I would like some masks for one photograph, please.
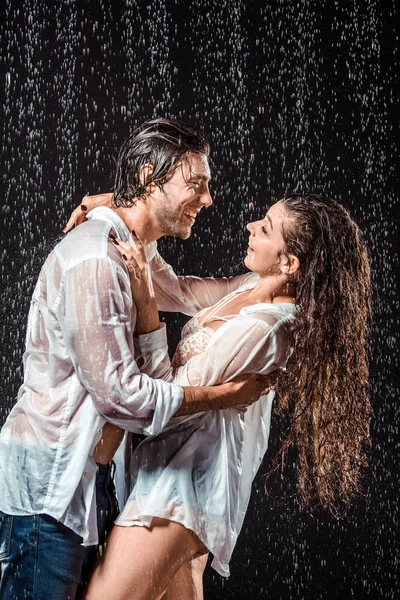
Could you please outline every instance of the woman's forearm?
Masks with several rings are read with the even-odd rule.
[[[123,438],[124,434],[124,430],[110,423],[107,423],[103,426],[102,437],[96,446],[93,453],[93,459],[99,464],[107,464],[111,461]]]
[[[156,301],[154,297],[150,298],[147,297],[137,303],[136,307],[137,309],[136,334],[139,335],[151,332],[156,330],[160,328],[160,323],[158,310],[157,308]]]

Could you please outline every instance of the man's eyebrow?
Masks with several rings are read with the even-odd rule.
[[[190,177],[190,180],[199,179],[207,181],[210,180],[210,176],[204,173],[192,173]]]

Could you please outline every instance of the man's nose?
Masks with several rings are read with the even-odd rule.
[[[203,206],[207,208],[212,205],[213,202],[210,191],[207,187],[207,189],[201,196],[201,202]]]

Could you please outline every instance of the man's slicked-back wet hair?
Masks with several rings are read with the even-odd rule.
[[[124,142],[120,150],[117,161],[117,168],[114,189],[114,205],[121,207],[128,208],[135,204],[137,198],[145,198],[147,192],[147,186],[153,183],[162,188],[187,153],[192,153],[209,156],[209,145],[205,137],[199,130],[180,121],[163,118],[148,120],[135,129]],[[140,169],[144,164],[151,164],[153,168],[152,176],[147,179],[145,187],[141,182],[139,177]]]

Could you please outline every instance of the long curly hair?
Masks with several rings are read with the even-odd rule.
[[[368,360],[368,340],[371,309],[370,268],[367,250],[361,238],[360,230],[342,205],[324,196],[294,194],[281,200],[286,212],[283,227],[283,236],[286,247],[283,253],[298,256],[300,267],[293,280],[296,291],[296,319],[292,329],[294,348],[287,371],[279,375],[276,387],[278,397],[277,412],[288,419],[289,424],[275,465],[283,464],[289,448],[294,445],[298,453],[297,467],[299,491],[305,507],[311,510],[318,504],[337,516],[346,511],[353,496],[360,493],[360,478],[366,464],[366,450],[370,443],[369,427],[372,411],[369,399]]]

